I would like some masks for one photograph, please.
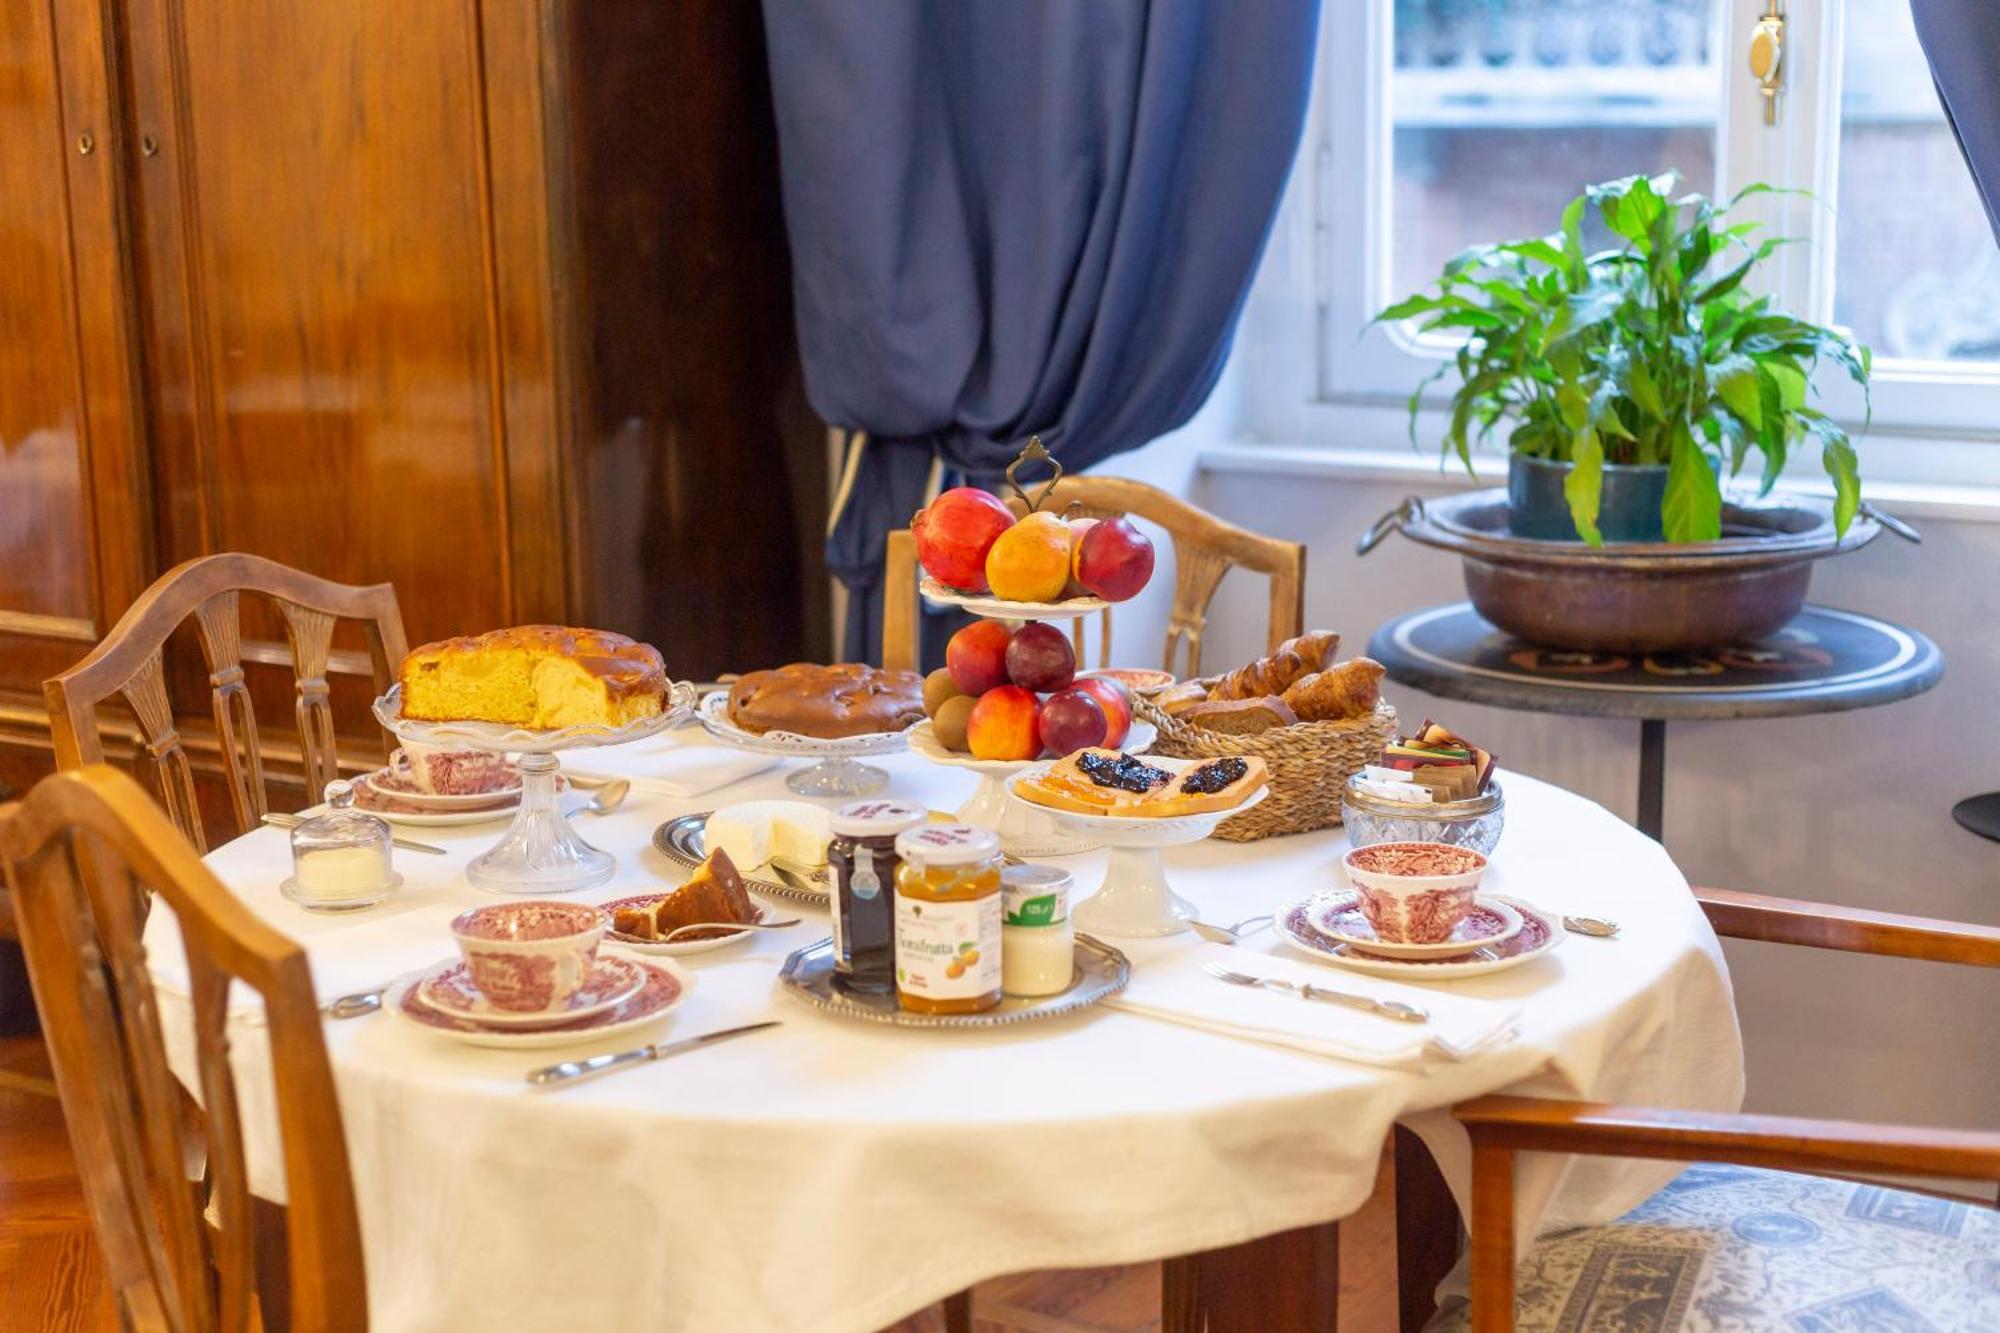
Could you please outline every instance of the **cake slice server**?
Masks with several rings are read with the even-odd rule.
[[[620,1052],[561,1062],[529,1071],[525,1078],[530,1084],[539,1087],[555,1086],[634,1064],[648,1063],[718,1042],[782,1025],[778,1019],[719,1030],[664,1044],[655,1044]]]

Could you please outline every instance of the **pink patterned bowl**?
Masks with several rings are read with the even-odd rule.
[[[495,1008],[523,1014],[554,1012],[563,1008],[591,973],[608,919],[598,908],[578,903],[538,900],[493,904],[470,909],[454,919],[451,928],[473,984]]]
[[[1488,863],[1484,855],[1469,848],[1432,842],[1387,842],[1351,850],[1342,860],[1349,882],[1359,895],[1362,913],[1381,940],[1392,943],[1425,944],[1445,942],[1472,907],[1478,884]]]

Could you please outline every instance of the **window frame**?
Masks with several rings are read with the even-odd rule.
[[[1325,6],[1313,93],[1294,177],[1279,213],[1239,339],[1252,354],[1242,358],[1246,425],[1252,438],[1407,451],[1411,445],[1403,408],[1414,386],[1449,354],[1453,343],[1414,335],[1406,326],[1369,324],[1375,310],[1406,293],[1388,291],[1392,195],[1390,84],[1394,69],[1392,0]],[[1757,196],[1740,207],[1779,234],[1801,237],[1766,265],[1761,285],[1816,322],[1831,321],[1837,214],[1819,200],[1837,197],[1844,3],[1791,4],[1787,18],[1785,89],[1778,127],[1762,125],[1762,97],[1744,64],[1743,39],[1764,9],[1764,0],[1719,0],[1711,40],[1721,62],[1716,154],[1718,193],[1725,197],[1752,180],[1768,180],[1815,192]],[[1923,483],[2000,485],[2000,362],[1915,361],[1882,357],[1875,362],[1869,420],[1858,388],[1831,368],[1814,377],[1824,406],[1856,435],[1866,479]],[[1416,436],[1420,444],[1439,437],[1429,416],[1452,392],[1449,376],[1427,391]],[[1816,450],[1801,449],[1787,475],[1809,482],[1821,475]]]

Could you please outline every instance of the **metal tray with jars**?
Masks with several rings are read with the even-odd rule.
[[[901,1009],[895,994],[871,995],[851,992],[835,985],[831,938],[796,949],[787,959],[778,978],[786,992],[822,1010],[847,1018],[908,1028],[992,1028],[1058,1017],[1084,1009],[1124,989],[1130,978],[1130,964],[1125,954],[1089,936],[1077,935],[1074,944],[1075,968],[1070,986],[1057,994],[1032,998],[1005,996],[998,1006],[980,1013],[945,1015],[919,1014]]]

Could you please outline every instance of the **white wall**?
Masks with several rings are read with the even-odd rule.
[[[1981,923],[2000,923],[2000,847],[1959,830],[1947,813],[1956,799],[2000,785],[2000,524],[1928,522],[1922,548],[1886,536],[1864,551],[1819,566],[1813,600],[1898,620],[1931,635],[1947,654],[1947,677],[1928,695],[1862,712],[1793,719],[1670,724],[1667,743],[1666,844],[1691,881]],[[1749,1051],[1751,1109],[1982,1127],[2000,1125],[2000,1067],[1992,1032],[2000,1017],[2000,973],[1732,942],[1727,945]],[[1365,560],[1353,554],[1355,536],[1409,492],[1441,494],[1449,484],[1272,475],[1231,470],[1202,472],[1191,498],[1226,519],[1308,544],[1307,624],[1341,630],[1346,654],[1363,650],[1370,632],[1394,614],[1463,597],[1456,558],[1394,536]],[[1481,740],[1509,767],[1573,788],[1631,819],[1636,782],[1638,723],[1555,717],[1460,704],[1392,686],[1388,696],[1411,725],[1427,712]],[[1262,645],[1264,601],[1251,576],[1233,573],[1223,585],[1210,631],[1215,663],[1248,658]],[[1604,867],[1605,913],[1617,916],[1618,867]]]

